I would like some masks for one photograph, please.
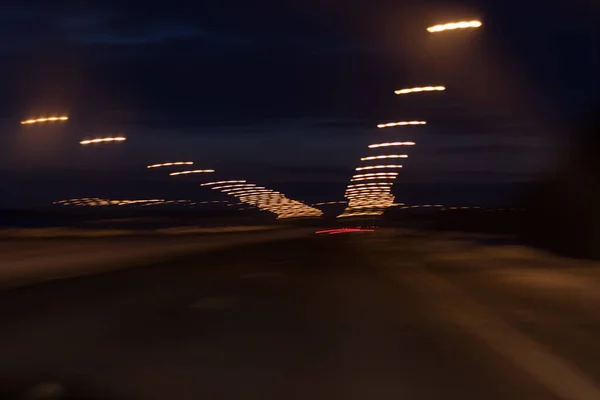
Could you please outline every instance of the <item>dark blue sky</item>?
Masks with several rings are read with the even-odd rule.
[[[55,199],[80,196],[173,197],[192,194],[200,201],[206,194],[189,190],[194,180],[180,186],[158,175],[146,175],[145,164],[180,159],[195,160],[198,166],[217,169],[219,178],[245,178],[288,190],[297,197],[311,201],[341,200],[345,184],[369,143],[391,139],[416,140],[396,186],[398,198],[413,198],[410,187],[475,187],[479,184],[506,185],[533,180],[555,160],[555,154],[597,98],[598,80],[598,7],[593,0],[553,1],[340,1],[284,0],[273,2],[231,0],[186,2],[58,1],[1,2],[0,10],[0,185],[5,186],[3,204],[43,204]],[[427,26],[452,20],[477,18],[484,22],[483,29],[435,36],[425,32]],[[20,119],[53,113],[70,115],[71,121],[64,127],[20,126]],[[123,132],[129,139],[124,145],[82,148],[77,144],[82,138],[107,135]],[[446,84],[448,92],[429,96],[394,96],[393,89],[430,84]],[[406,119],[427,119],[427,127],[377,131],[376,123]],[[453,202],[446,192],[427,191],[414,201]]]

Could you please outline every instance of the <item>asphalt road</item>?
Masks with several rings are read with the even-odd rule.
[[[37,398],[65,393],[72,398],[159,399],[478,399],[600,399],[600,313],[598,306],[600,275],[593,266],[542,262],[534,257],[464,257],[478,252],[467,247],[459,258],[451,242],[387,232],[310,237],[242,246],[162,261],[142,267],[34,284],[0,291],[0,398]]]

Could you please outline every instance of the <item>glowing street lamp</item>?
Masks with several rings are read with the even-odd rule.
[[[207,169],[205,170],[191,170],[176,172],[168,174],[171,176],[185,175],[189,174],[204,173],[211,173],[216,171],[211,169]]]
[[[47,122],[65,121],[69,119],[67,116],[53,116],[51,117],[41,118],[25,120],[26,121],[21,121],[21,124],[25,125],[26,124],[31,124]]]
[[[148,169],[153,168],[167,167],[171,166],[188,165],[193,165],[193,162],[168,162],[166,163],[157,164],[149,165],[147,167]]]
[[[374,144],[367,146],[370,148],[388,147],[393,146],[413,146],[417,144],[414,142],[391,142],[389,143]]]
[[[403,121],[399,122],[393,122],[381,124],[378,124],[377,127],[381,129],[382,128],[394,127],[401,126],[423,125],[425,125],[427,121]]]
[[[482,26],[481,22],[477,20],[467,21],[455,22],[438,25],[432,26],[427,28],[427,31],[431,33],[436,33],[445,31],[450,30],[462,29],[471,28],[478,28]]]
[[[394,91],[394,93],[398,95],[402,95],[414,93],[427,92],[440,91],[444,91],[447,89],[443,86],[426,86],[424,87],[419,87],[402,89]]]
[[[105,138],[101,138],[86,140],[80,141],[80,144],[83,145],[98,143],[109,142],[117,141],[119,142],[124,141],[127,139],[124,137],[107,137]]]
[[[358,167],[355,169],[358,171],[369,170],[378,169],[393,168],[395,169],[404,167],[401,165],[374,165],[376,166],[372,166]]]
[[[382,155],[380,156],[375,156],[365,157],[361,158],[361,161],[366,161],[382,159],[393,159],[404,158],[408,158],[408,155]]]

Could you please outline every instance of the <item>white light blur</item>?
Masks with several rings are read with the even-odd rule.
[[[187,165],[193,165],[193,162],[183,162],[179,161],[181,162],[170,162],[158,164],[148,165],[147,168],[156,168],[172,166]]]
[[[121,141],[125,141],[126,139],[127,138],[121,136],[119,137],[110,137],[93,139],[80,141],[80,145],[85,145],[89,144],[106,142]]]
[[[417,144],[414,142],[390,142],[388,143],[374,144],[367,146],[370,148],[388,147],[393,146],[413,146]]]
[[[427,121],[402,121],[400,122],[391,122],[377,125],[378,128],[384,128],[402,126],[424,125],[425,125]]]
[[[382,155],[380,156],[375,156],[365,157],[361,158],[361,161],[366,161],[382,159],[393,159],[404,158],[408,158],[408,155]]]
[[[226,181],[217,181],[205,183],[200,185],[201,186],[207,186],[224,184],[235,183],[246,183],[246,181],[244,180],[228,180]]]
[[[21,124],[32,124],[44,122],[46,122],[65,121],[69,119],[67,116],[53,116],[51,117],[41,118],[25,120],[26,121],[21,121]]]
[[[204,173],[212,173],[216,171],[211,169],[207,169],[205,170],[193,170],[183,171],[171,173],[168,175],[172,176],[185,175],[189,174]]]
[[[403,168],[403,166],[401,165],[374,165],[376,166],[372,166],[358,167],[356,169],[357,171],[370,170],[376,169],[395,168],[393,169],[399,168]]]
[[[443,31],[459,29],[474,28],[478,28],[482,26],[481,22],[477,20],[467,21],[455,22],[443,24],[432,26],[427,28],[427,31],[431,33],[443,32]]]
[[[419,87],[402,89],[394,91],[395,94],[399,95],[403,95],[413,93],[427,92],[438,91],[444,91],[447,89],[443,86],[426,86],[424,87]]]

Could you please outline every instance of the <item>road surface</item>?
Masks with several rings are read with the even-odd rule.
[[[492,399],[600,399],[600,312],[597,306],[600,295],[600,270],[597,265],[556,259],[513,247],[493,248],[436,237],[384,232],[304,237],[272,242],[256,243],[149,263],[144,266],[11,288],[0,291],[0,398],[43,398],[63,394],[76,398],[151,399]]]

